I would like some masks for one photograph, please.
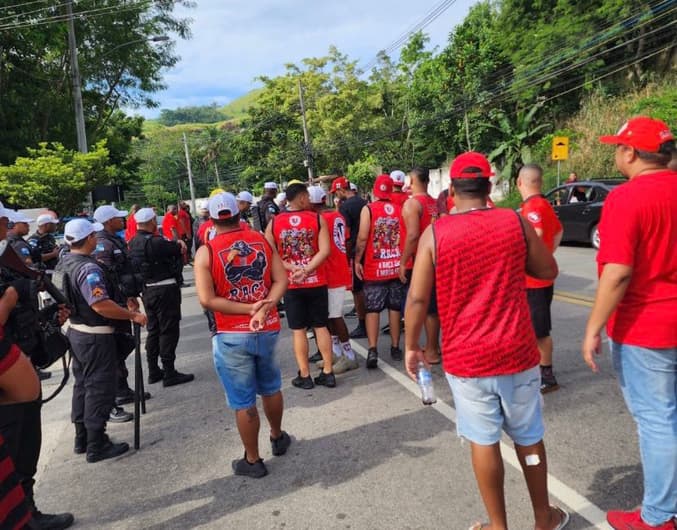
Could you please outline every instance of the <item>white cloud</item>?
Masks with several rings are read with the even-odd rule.
[[[164,75],[168,89],[156,96],[163,108],[218,102],[223,103],[242,95],[256,86],[255,78],[261,75],[272,76],[284,73],[284,63],[295,63],[306,57],[323,56],[332,44],[352,59],[364,64],[424,17],[428,12],[439,4],[439,0],[427,0],[421,3],[408,0],[345,0],[338,2],[323,0],[287,0],[282,2],[271,0],[199,0],[195,9],[177,11],[178,15],[192,18],[193,39],[177,42],[177,52],[181,57],[179,64]],[[459,0],[424,30],[431,36],[431,45],[443,46],[451,29],[462,20],[475,0]],[[158,115],[158,108],[141,112],[148,116]]]

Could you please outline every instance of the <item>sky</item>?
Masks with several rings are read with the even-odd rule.
[[[168,89],[154,95],[160,104],[160,108],[140,110],[141,114],[149,118],[158,117],[161,108],[172,109],[190,105],[225,104],[257,87],[256,76],[275,76],[284,73],[285,63],[298,63],[302,58],[324,56],[332,44],[351,59],[366,65],[381,50],[387,47],[442,3],[438,0],[343,0],[339,2],[324,0],[197,0],[197,7],[190,9],[178,8],[175,14],[192,18],[192,39],[176,42],[176,51],[181,58],[178,64],[163,75]],[[430,47],[443,47],[452,28],[460,23],[476,0],[457,0],[424,30],[430,37]]]

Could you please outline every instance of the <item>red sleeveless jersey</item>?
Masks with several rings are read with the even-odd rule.
[[[369,233],[364,256],[364,281],[386,281],[399,277],[399,268],[406,237],[401,216],[401,207],[388,201],[378,201],[368,204],[371,219]]]
[[[271,267],[273,251],[263,235],[251,230],[238,229],[229,232],[218,234],[206,243],[210,251],[210,260],[211,274],[214,281],[216,295],[233,301],[250,304],[266,298],[272,285]],[[249,325],[251,314],[227,314],[215,312],[216,329],[220,333],[250,333]],[[262,331],[275,331],[280,329],[280,321],[277,309],[273,307],[268,316]]]
[[[273,217],[272,232],[277,245],[278,251],[283,261],[299,266],[305,267],[319,251],[318,241],[320,226],[320,214],[309,211],[286,211]],[[327,285],[326,275],[324,267],[320,266],[301,283],[293,283],[292,278],[292,273],[288,271],[289,283],[288,289],[320,287]]]
[[[347,228],[345,219],[337,210],[326,210],[321,213],[327,223],[331,242],[331,250],[330,255],[322,266],[325,270],[328,288],[350,287],[352,282],[352,276],[346,252],[346,234]]]
[[[443,366],[446,372],[459,377],[484,377],[514,374],[536,366],[540,359],[526,296],[524,277],[527,254],[526,238],[518,215],[513,210],[492,208],[441,217],[434,225],[436,290],[442,335]]]
[[[421,194],[413,195],[412,198],[419,202],[422,208],[422,214],[420,218],[420,232],[422,235],[423,232],[428,226],[436,221],[439,215],[437,205],[437,201],[428,194]]]
[[[409,195],[401,190],[397,191],[394,189],[390,195],[390,199],[392,203],[402,207],[404,204],[410,197]]]

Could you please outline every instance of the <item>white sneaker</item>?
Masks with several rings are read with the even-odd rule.
[[[342,356],[333,366],[333,370],[334,374],[340,374],[352,370],[359,368],[359,364],[356,358],[352,360],[345,356]]]
[[[334,354],[332,354],[332,365],[333,365],[338,362],[341,357],[338,356]],[[321,368],[325,367],[324,366],[324,360],[320,360],[315,363],[316,367]]]

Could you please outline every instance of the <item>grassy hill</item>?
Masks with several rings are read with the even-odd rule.
[[[230,116],[234,119],[238,119],[244,117],[247,111],[255,102],[261,92],[261,89],[255,89],[240,97],[234,100],[220,109],[226,116]]]

